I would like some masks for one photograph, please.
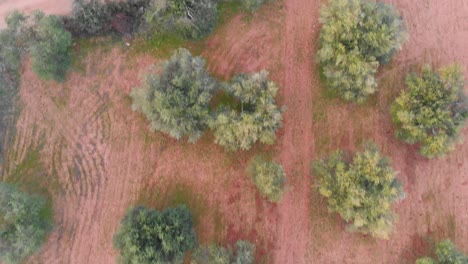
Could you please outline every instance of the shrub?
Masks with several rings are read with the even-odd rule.
[[[449,240],[446,240],[439,242],[436,247],[436,254],[440,264],[467,264],[468,262],[468,256],[466,256],[459,252],[453,243]]]
[[[150,27],[150,29],[160,33],[176,33],[186,38],[193,39],[198,39],[212,32],[217,22],[217,1],[213,0],[152,0],[148,9],[146,10],[145,15],[146,21]]]
[[[387,159],[382,157],[376,146],[369,145],[364,152],[357,153],[350,162],[345,161],[343,153],[339,151],[330,156],[328,160],[317,163],[314,167],[319,183],[319,193],[328,199],[328,207],[330,211],[339,213],[344,220],[349,223],[349,230],[361,232],[365,234],[370,234],[375,237],[387,239],[390,235],[395,217],[391,207],[393,202],[404,197],[401,185],[397,180],[394,172]]]
[[[323,25],[320,34],[320,48],[317,55],[318,62],[329,89],[338,94],[345,100],[361,103],[370,95],[376,92],[377,86],[375,75],[380,64],[389,62],[394,53],[401,48],[407,37],[404,23],[398,12],[391,4],[377,3],[365,0],[331,0],[327,7],[322,8],[320,20]]]
[[[424,67],[420,77],[413,73],[408,75],[406,79],[407,89],[402,91],[400,95],[392,105],[392,111],[393,121],[397,127],[396,136],[410,144],[420,143],[420,153],[429,158],[444,155],[453,149],[459,133],[468,115],[468,103],[467,99],[463,94],[464,81],[460,66],[452,66],[440,69],[440,74],[432,71],[429,66]]]
[[[436,264],[435,262],[432,258],[428,257],[424,257],[424,258],[417,259],[415,263],[416,264]]]
[[[205,247],[199,247],[192,255],[192,264],[253,264],[255,259],[255,247],[250,242],[246,241],[237,241],[235,251],[228,247],[227,249],[218,245],[214,245]]]
[[[210,116],[209,109],[209,105],[213,92],[216,87],[216,80],[212,78],[204,68],[205,61],[199,57],[192,57],[189,51],[185,49],[180,49],[175,51],[170,60],[164,63],[161,75],[151,74],[147,75],[142,87],[132,91],[131,96],[133,100],[132,110],[143,112],[150,121],[150,128],[167,133],[178,140],[187,134],[190,142],[195,142],[203,133],[206,127],[207,121]]]
[[[194,248],[197,242],[191,214],[185,206],[180,206],[175,208],[168,208],[161,212],[143,207],[136,207],[129,210],[124,217],[117,232],[114,236],[114,245],[121,253],[121,259],[122,263],[137,263],[141,264],[162,263],[169,263],[183,259],[185,252]]]
[[[60,82],[65,80],[67,72],[71,65],[71,54],[72,38],[70,33],[64,29],[63,22],[59,17],[51,15],[52,16],[38,16],[36,37],[31,47],[32,67],[33,71],[40,77],[46,80],[53,79]]]
[[[104,3],[99,0],[93,0],[89,1],[83,0],[74,0],[72,14],[72,18],[64,18],[66,28],[74,35],[79,36],[96,36],[105,35],[114,32],[124,34],[132,34],[141,31],[144,23],[144,10],[148,7],[150,0],[137,0],[115,1],[107,1]]]
[[[45,212],[47,211],[46,202],[42,197],[34,196],[21,192],[14,186],[4,183],[0,183],[0,261],[7,263],[19,263],[26,257],[37,251],[41,246],[45,240],[50,228],[50,220]]]
[[[274,82],[268,80],[268,72],[263,71],[249,75],[244,74],[235,77],[231,85],[228,86],[228,92],[232,93],[240,102],[239,110],[228,106],[223,106],[218,109],[216,117],[208,123],[210,128],[214,129],[215,142],[225,147],[231,151],[239,149],[248,150],[258,141],[265,144],[273,144],[276,138],[276,131],[282,126],[282,112],[284,111],[277,106],[275,99],[278,87]]]
[[[268,0],[241,0],[241,3],[244,9],[251,12],[254,12],[263,4]]]
[[[436,246],[436,251],[437,261],[429,257],[424,257],[416,260],[416,264],[437,264],[435,263],[442,264],[468,264],[468,256],[464,255],[458,251],[453,243],[449,240],[445,240],[440,242]]]
[[[274,162],[265,160],[262,156],[257,156],[251,160],[247,169],[248,173],[252,178],[255,184],[262,195],[266,197],[273,202],[279,202],[283,195],[283,187],[286,181],[286,179],[283,168],[282,166]]]

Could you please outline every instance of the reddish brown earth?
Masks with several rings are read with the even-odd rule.
[[[240,239],[247,239],[257,244],[258,260],[265,263],[412,263],[416,257],[426,253],[432,239],[450,237],[461,250],[468,251],[468,142],[459,145],[456,150],[445,158],[428,160],[418,156],[417,149],[394,139],[388,111],[390,103],[402,87],[403,76],[415,66],[426,61],[437,66],[457,60],[462,64],[468,79],[467,25],[468,2],[461,0],[434,1],[416,0],[391,0],[402,13],[408,24],[410,40],[392,64],[383,68],[380,74],[380,92],[361,107],[325,97],[314,62],[319,30],[318,15],[321,1],[307,0],[285,0],[266,5],[253,16],[243,14],[236,16],[209,38],[201,55],[208,59],[208,68],[219,76],[227,78],[238,72],[268,69],[272,78],[282,86],[278,100],[288,107],[277,144],[272,147],[257,146],[250,152],[228,153],[212,143],[212,135],[207,135],[195,144],[179,142],[159,133],[150,133],[143,117],[131,111],[128,93],[140,83],[140,76],[157,60],[148,56],[138,56],[122,47],[94,52],[62,84],[40,81],[25,63],[20,91],[23,109],[19,118],[9,171],[22,161],[31,149],[41,147],[42,160],[50,176],[57,178],[60,187],[53,193],[56,226],[42,251],[30,259],[30,263],[113,263],[117,253],[112,247],[112,236],[127,207],[139,203],[158,208],[185,202],[195,215],[197,232],[202,243],[219,242],[225,245]],[[367,140],[376,141],[386,155],[390,156],[407,193],[406,199],[394,207],[400,217],[391,240],[384,241],[346,232],[344,224],[337,215],[327,213],[326,202],[312,188],[315,179],[310,173],[310,162],[340,148],[355,151]],[[278,205],[273,205],[260,197],[245,173],[245,166],[250,157],[260,151],[269,151],[284,165],[288,178],[286,195]],[[467,138],[468,131],[465,127],[462,134]]]

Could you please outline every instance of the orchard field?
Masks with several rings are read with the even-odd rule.
[[[229,245],[239,240],[248,240],[256,245],[256,262],[261,263],[295,264],[308,263],[413,263],[417,258],[432,254],[431,248],[441,239],[451,239],[461,252],[468,252],[468,143],[467,139],[443,158],[428,159],[418,154],[418,148],[395,139],[390,111],[391,104],[403,88],[406,74],[419,69],[419,65],[429,63],[435,68],[455,62],[460,63],[466,80],[468,76],[468,4],[465,0],[428,1],[424,0],[384,0],[397,8],[406,22],[409,38],[390,64],[380,67],[377,75],[379,91],[362,104],[349,104],[328,95],[315,60],[318,48],[320,7],[328,2],[323,0],[277,0],[265,4],[254,13],[242,11],[238,5],[224,3],[220,12],[221,19],[213,33],[201,40],[184,42],[168,39],[160,43],[145,43],[138,39],[127,44],[107,37],[76,41],[73,45],[73,66],[65,82],[43,81],[31,69],[29,56],[23,62],[18,97],[16,124],[1,167],[1,176],[4,181],[21,182],[30,188],[46,194],[53,207],[54,228],[41,250],[28,259],[26,263],[114,263],[118,253],[112,245],[112,238],[128,206],[139,204],[158,209],[185,203],[192,213],[199,243]],[[239,72],[255,72],[266,69],[280,88],[277,97],[279,105],[287,107],[283,115],[283,125],[277,134],[276,144],[270,146],[256,145],[248,151],[230,152],[213,143],[213,132],[206,133],[194,144],[149,129],[143,115],[132,110],[130,92],[141,84],[141,77],[154,64],[169,58],[172,50],[182,46],[207,60],[207,69],[219,79],[227,80]],[[370,140],[377,143],[384,155],[389,157],[399,180],[403,183],[406,199],[393,205],[398,217],[389,240],[376,239],[368,235],[346,232],[345,223],[337,213],[328,213],[327,200],[314,189],[317,185],[316,175],[311,172],[312,161],[324,158],[337,149],[357,152]],[[269,202],[260,195],[246,172],[248,161],[258,153],[264,153],[283,166],[287,179],[282,200],[277,204]],[[460,132],[461,137],[468,138],[468,126]],[[55,6],[40,5],[43,10]]]

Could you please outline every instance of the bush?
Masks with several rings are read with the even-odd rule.
[[[121,259],[122,263],[137,263],[141,264],[164,263],[169,263],[183,259],[185,252],[194,248],[197,242],[191,214],[185,206],[180,206],[176,208],[168,208],[161,212],[143,207],[136,207],[129,210],[124,217],[117,232],[114,236],[114,245],[121,253]]]
[[[268,72],[264,71],[250,75],[240,75],[235,77],[231,85],[228,86],[228,92],[232,93],[240,103],[239,109],[234,109],[228,106],[223,106],[218,109],[216,117],[208,123],[210,128],[214,129],[215,142],[225,147],[231,151],[239,149],[248,150],[258,141],[265,144],[273,144],[276,138],[276,132],[282,125],[282,112],[284,111],[277,106],[275,99],[278,87],[274,82],[268,80]]]
[[[53,79],[60,82],[65,80],[67,72],[71,65],[71,54],[72,38],[70,33],[64,29],[63,22],[59,17],[51,15],[52,16],[38,16],[36,37],[35,38],[31,48],[32,66],[33,71],[41,78],[47,80]]]
[[[464,255],[458,251],[453,243],[449,240],[445,240],[440,242],[436,246],[436,254],[438,261],[436,261],[429,257],[424,257],[416,260],[416,264],[437,264],[435,263],[442,264],[468,264],[468,256]]]
[[[255,259],[255,249],[254,245],[247,241],[237,241],[236,245],[236,249],[234,251],[230,248],[227,249],[218,245],[214,245],[206,247],[199,247],[192,255],[192,264],[253,264]]]
[[[369,145],[364,152],[357,153],[350,162],[345,161],[343,157],[343,153],[339,151],[330,156],[328,160],[317,163],[314,168],[319,182],[319,193],[328,199],[328,207],[330,211],[339,213],[344,220],[349,223],[349,230],[362,232],[379,238],[388,239],[391,232],[395,215],[392,210],[392,203],[404,197],[401,185],[396,178],[395,173],[388,163],[387,159],[383,158],[376,146]]]
[[[260,6],[264,4],[267,0],[241,0],[241,3],[244,9],[251,12],[255,12]]]
[[[151,74],[147,75],[142,87],[132,91],[131,96],[133,100],[132,110],[143,112],[150,121],[150,127],[154,130],[158,130],[167,133],[178,140],[187,134],[190,142],[195,142],[203,133],[210,115],[209,110],[209,105],[212,95],[217,84],[215,79],[212,78],[204,68],[205,61],[199,57],[192,57],[189,51],[182,49],[175,51],[170,60],[164,63],[161,75]]]
[[[285,185],[286,179],[283,168],[282,166],[274,162],[265,160],[262,156],[257,156],[251,160],[247,169],[248,173],[252,178],[255,184],[262,195],[266,197],[273,202],[279,202],[283,195],[283,186]]]
[[[149,8],[146,10],[145,15],[146,21],[150,27],[150,30],[153,30],[159,33],[176,33],[186,38],[193,39],[198,39],[212,32],[217,22],[217,1],[213,0],[151,0]]]
[[[414,73],[408,75],[406,79],[407,89],[403,91],[393,104],[392,109],[393,122],[397,127],[396,136],[410,144],[420,143],[420,153],[429,158],[444,155],[453,149],[459,133],[468,115],[468,103],[467,99],[463,94],[464,81],[461,69],[457,66],[452,66],[440,69],[440,74],[433,72],[429,66],[423,68],[420,78]]]
[[[398,12],[392,5],[372,2],[365,0],[330,0],[328,7],[322,8],[320,21],[323,25],[320,34],[320,48],[317,55],[318,62],[329,89],[338,94],[345,100],[361,103],[370,95],[376,92],[377,86],[375,75],[380,64],[389,62],[395,52],[402,48],[402,44],[406,41],[407,35],[404,23]]]
[[[74,0],[72,14],[72,18],[65,18],[65,26],[73,35],[80,36],[96,36],[105,35],[114,32],[122,34],[132,34],[140,31],[144,23],[144,10],[148,7],[150,0],[137,0],[115,1],[109,1],[104,3],[99,0],[93,0],[89,1],[83,0]]]
[[[432,258],[428,257],[424,257],[424,258],[417,259],[415,263],[416,264],[436,264],[435,262]]]
[[[7,263],[20,263],[26,257],[39,250],[45,240],[50,228],[50,219],[48,219],[46,212],[47,211],[46,202],[42,197],[29,195],[18,191],[16,187],[5,183],[0,183],[0,261]]]
[[[467,264],[468,262],[468,256],[466,256],[459,252],[453,243],[449,240],[446,240],[439,242],[436,247],[436,254],[440,264]]]

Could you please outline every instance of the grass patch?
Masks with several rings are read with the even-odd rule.
[[[53,205],[52,196],[60,191],[60,186],[57,177],[54,175],[48,175],[40,159],[40,147],[32,150],[27,153],[25,158],[12,172],[12,173],[5,178],[5,182],[16,185],[20,191],[33,195],[38,195],[42,197],[46,200],[46,206],[40,213],[43,218],[50,220],[53,218]]]
[[[116,38],[108,37],[98,37],[96,38],[86,38],[78,39],[74,41],[73,56],[73,60],[72,67],[73,71],[84,73],[86,72],[86,64],[85,60],[88,56],[88,55],[94,51],[99,50],[102,52],[106,53],[112,50],[112,48],[116,46],[116,43],[120,43]]]
[[[158,210],[163,210],[168,207],[175,207],[184,204],[192,213],[195,225],[198,225],[200,222],[201,216],[207,213],[207,203],[203,196],[199,195],[194,192],[192,188],[186,185],[178,183],[174,183],[174,184],[163,189],[153,190],[155,189],[149,188],[142,191],[140,196],[137,201],[137,204],[143,205],[149,208],[154,208]]]
[[[218,11],[217,28],[228,21],[236,14],[241,12],[242,10],[242,5],[240,1],[228,1],[224,2],[218,3]]]

